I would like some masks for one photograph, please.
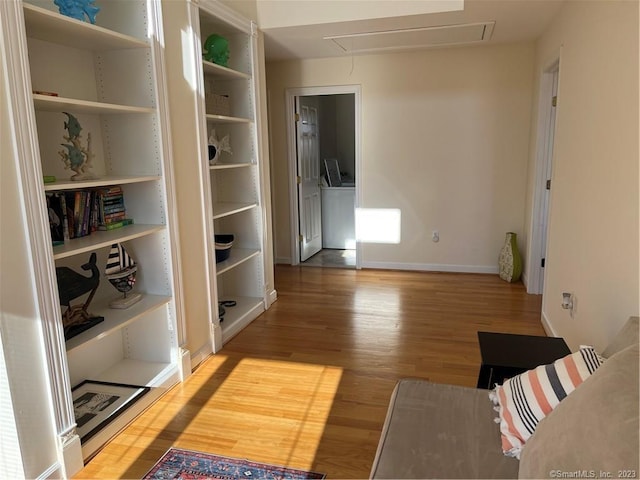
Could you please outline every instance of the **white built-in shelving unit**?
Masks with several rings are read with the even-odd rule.
[[[61,15],[52,0],[3,1],[2,26],[7,47],[13,117],[19,134],[15,144],[19,154],[28,229],[36,268],[37,286],[51,380],[56,421],[66,460],[74,457],[74,419],[71,389],[86,379],[151,387],[152,391],[82,446],[82,457],[86,459],[160,393],[180,380],[179,330],[181,310],[174,198],[161,31],[161,6],[159,0],[133,0],[100,2],[95,25]],[[45,192],[59,192],[122,185],[127,215],[135,224],[108,231],[99,231],[52,248],[47,218]],[[105,318],[103,322],[68,340],[64,340],[55,268],[66,267],[87,275],[81,268],[95,252],[102,279],[88,312]],[[125,310],[109,309],[109,301],[121,295],[103,276],[107,255],[113,243],[122,243],[139,265],[135,291],[144,294],[141,302]],[[67,118],[63,111],[76,115],[82,127],[83,144],[91,133],[95,180],[72,181],[59,155]],[[42,175],[55,175],[57,182],[44,184]],[[36,91],[53,92],[58,96],[42,95]],[[82,303],[84,296],[71,303]]]
[[[180,1],[165,0],[165,31],[173,33],[173,41],[167,41],[167,59],[183,67],[168,72],[172,114],[182,119],[172,125],[176,146],[173,155],[181,157],[181,168],[176,172],[178,196],[182,207],[192,201],[190,218],[181,224],[181,239],[191,245],[183,251],[184,276],[194,284],[185,290],[186,306],[195,310],[204,300],[208,305],[208,315],[205,319],[189,315],[187,329],[193,362],[197,363],[209,352],[218,350],[266,309],[275,300],[275,291],[268,292],[266,277],[273,267],[265,251],[271,248],[266,226],[269,216],[265,195],[269,181],[264,169],[260,145],[261,133],[258,70],[258,32],[255,24],[216,0]],[[203,46],[212,33],[228,39],[230,54],[227,67],[203,59]],[[219,140],[228,134],[232,153],[223,152],[216,164],[210,164],[208,156],[208,139],[213,129]],[[234,234],[234,240],[229,259],[216,264],[214,239],[216,234]],[[209,97],[214,94],[229,98],[229,111],[211,111]],[[226,312],[222,321],[218,314],[218,301],[235,300],[236,306],[225,306]],[[210,342],[202,346],[202,332],[209,332]]]
[[[218,138],[229,135],[232,154],[224,152],[216,164],[208,166],[209,174],[205,177],[205,205],[212,205],[209,214],[213,221],[213,234],[233,234],[235,239],[229,259],[214,265],[216,287],[213,302],[228,300],[236,301],[238,305],[226,308],[223,322],[219,322],[223,344],[240,331],[265,309],[268,302],[266,296],[264,252],[265,247],[264,204],[261,187],[263,180],[259,166],[261,158],[258,142],[259,121],[257,91],[257,29],[255,23],[231,14],[217,3],[204,0],[192,7],[197,10],[198,25],[194,25],[197,58],[202,59],[202,47],[210,34],[219,34],[228,40],[230,53],[228,68],[203,59],[196,63],[196,72],[204,89],[197,110],[202,118],[200,126],[203,131],[202,139],[214,129]],[[222,115],[207,110],[207,97],[213,93],[229,97],[230,111]]]

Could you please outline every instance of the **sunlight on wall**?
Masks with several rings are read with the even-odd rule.
[[[400,209],[387,208],[383,209],[379,208],[356,208],[355,218],[356,228],[356,240],[363,243],[374,243],[399,244],[401,239],[401,213]]]
[[[194,68],[193,62],[196,57],[196,53],[193,51],[194,39],[195,34],[190,26],[187,30],[181,30],[181,35],[183,66],[183,76],[187,83],[193,91],[197,91],[197,83],[195,77],[196,68]]]

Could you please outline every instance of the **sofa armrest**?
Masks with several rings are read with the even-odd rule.
[[[535,432],[524,446],[521,456],[519,478],[559,478],[559,472],[596,472],[597,478],[620,478],[626,472],[637,477],[639,470],[639,365],[640,357],[637,343],[611,357],[569,395],[545,418],[538,425]]]

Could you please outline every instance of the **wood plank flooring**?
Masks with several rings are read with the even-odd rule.
[[[112,440],[75,478],[141,478],[170,446],[318,471],[327,474],[327,478],[368,478],[393,387],[400,377],[417,377],[439,382],[475,387],[480,361],[477,330],[538,335],[545,335],[540,322],[541,296],[527,295],[522,284],[507,284],[494,275],[410,272],[277,266],[275,274],[278,299],[272,307],[232,340],[219,353],[203,362],[186,382],[176,386]]]

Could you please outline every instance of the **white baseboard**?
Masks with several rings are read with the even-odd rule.
[[[62,453],[64,464],[64,469],[66,478],[71,478],[80,471],[84,467],[84,463],[80,438],[76,433],[66,438],[62,447]],[[52,476],[46,478],[57,478]]]
[[[274,289],[269,292],[268,292],[266,297],[267,301],[267,303],[266,308],[268,309],[277,299],[277,291]]]
[[[210,332],[212,340],[213,345],[212,346],[213,352],[214,354],[218,352],[222,349],[223,343],[223,336],[221,327],[218,321],[210,324]]]
[[[201,348],[197,351],[191,354],[190,363],[192,370],[199,365],[203,361],[211,355],[212,351],[211,345],[207,343]]]
[[[55,463],[48,468],[37,477],[35,477],[39,480],[43,480],[67,478],[71,478],[71,475],[65,476],[61,467],[60,463]],[[74,474],[78,472],[76,471]]]
[[[263,312],[265,312],[264,303],[259,303],[253,307],[237,320],[227,326],[222,331],[222,344],[226,343],[245,328]]]
[[[385,269],[400,270],[423,271],[443,272],[462,273],[473,273],[498,274],[499,271],[497,266],[456,265],[450,264],[419,264],[409,263],[387,262],[362,262],[362,268]]]
[[[439,272],[498,274],[499,272],[498,266],[459,265],[449,264],[419,264],[399,262],[372,262],[362,261],[360,268],[382,269],[395,270],[428,271]],[[279,257],[275,259],[275,264],[284,264],[291,265],[291,258]]]
[[[191,354],[189,350],[181,347],[179,350],[180,358],[181,356],[181,361],[180,380],[184,381],[191,376],[192,371],[191,360]]]
[[[557,337],[559,336],[555,330],[552,326],[550,320],[549,322],[548,318],[543,310],[541,313],[541,321],[543,328],[547,334],[547,336],[553,337]]]

